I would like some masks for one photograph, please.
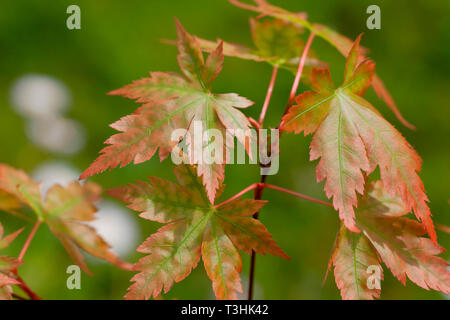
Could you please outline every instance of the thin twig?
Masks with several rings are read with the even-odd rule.
[[[28,236],[26,241],[19,255],[18,260],[21,261],[22,261],[25,254],[37,230],[41,223],[41,221],[39,220],[37,220]]]
[[[41,221],[37,220],[33,227],[24,244],[19,255],[18,259],[21,263],[23,259],[32,240],[37,230],[41,223]],[[41,299],[35,292],[31,290],[21,277],[18,274],[18,270],[17,268],[13,270],[13,272],[16,276],[16,280],[20,282],[18,285],[19,285],[24,292],[28,295],[31,300],[41,300]]]
[[[298,68],[293,85],[291,89],[290,95],[289,98],[289,104],[292,104],[296,95],[296,94],[300,81],[304,67],[310,47],[315,36],[315,34],[311,32],[309,36],[306,44],[301,57],[300,60]]]
[[[259,11],[258,7],[243,3],[242,3],[237,0],[230,0],[228,1],[237,7],[248,10],[253,11]]]
[[[257,129],[260,129],[260,125],[258,121],[257,121],[251,117],[248,117],[249,122]]]
[[[334,207],[331,203],[314,198],[300,193],[283,188],[275,185],[269,184],[265,184],[264,183],[263,188],[267,188],[275,190],[289,194],[305,200],[324,205],[330,207]]]
[[[261,184],[257,183],[254,183],[236,194],[230,198],[223,202],[216,205],[215,204],[215,208],[217,208],[225,205],[229,203],[246,193],[256,188]]]
[[[275,83],[278,71],[278,65],[274,65],[273,69],[270,82],[267,91],[264,103],[260,114],[259,121],[259,126],[263,128],[263,124],[266,113],[271,99]]]
[[[279,191],[305,200],[324,205],[324,206],[333,207],[331,203],[311,197],[307,195],[300,193],[284,188],[272,184],[262,183],[254,183],[247,187],[242,190],[233,196],[219,204],[215,205],[215,208],[218,208],[227,204],[231,202],[240,197],[246,193],[254,189],[261,190],[266,188]]]

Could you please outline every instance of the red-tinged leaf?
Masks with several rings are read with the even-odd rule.
[[[333,202],[347,228],[356,232],[354,209],[357,203],[356,191],[362,194],[364,190],[364,176],[362,171],[369,175],[379,165],[382,181],[391,196],[399,195],[407,206],[408,212],[411,208],[426,228],[432,240],[436,242],[436,236],[423,185],[417,173],[420,171],[421,159],[400,133],[381,116],[372,105],[361,97],[369,85],[374,73],[374,65],[369,59],[356,63],[355,57],[358,51],[359,37],[351,51],[344,82],[338,89],[330,90],[333,86],[328,71],[318,70],[313,71],[313,85],[314,91],[305,93],[297,97],[297,105],[293,106],[283,118],[282,130],[298,133],[303,131],[306,135],[316,131],[311,144],[311,160],[321,158],[317,168],[317,177],[319,181],[326,179],[325,188],[328,197],[333,197]]]
[[[20,200],[18,199],[14,196],[0,189],[0,210],[2,211],[11,212],[17,209],[20,209],[22,205]]]
[[[12,300],[12,292],[13,292],[11,287],[9,286],[2,286],[4,287],[0,287],[0,300]]]
[[[375,75],[372,82],[372,86],[378,97],[384,101],[388,107],[392,110],[394,114],[401,123],[408,128],[415,131],[416,127],[414,125],[407,121],[401,113],[396,104],[394,100],[381,79],[378,75]]]
[[[230,239],[225,233],[214,216],[204,232],[204,236],[202,244],[202,254],[204,265],[208,275],[212,281],[214,293],[219,300],[233,300],[237,299],[237,292],[242,294],[242,287],[239,274],[242,268],[242,264],[240,254]]]
[[[27,205],[34,210],[38,217],[42,217],[42,198],[39,187],[39,184],[30,179],[25,172],[13,168],[5,164],[0,164],[0,189],[14,197],[18,200]]]
[[[402,217],[409,212],[400,197],[391,197],[381,181],[374,181],[367,187],[366,194],[361,198],[356,214],[357,227],[362,231],[356,235],[342,227],[336,241],[331,260],[334,264],[335,280],[341,292],[343,299],[368,299],[379,298],[380,290],[376,288],[375,284],[384,278],[380,265],[382,261],[404,285],[407,277],[416,284],[426,289],[434,289],[448,294],[450,290],[450,272],[448,268],[449,264],[437,255],[445,251],[439,245],[435,244],[429,239],[421,237],[425,232],[423,226],[416,221]],[[370,282],[375,287],[371,290],[367,287]],[[378,276],[378,281],[373,278]],[[368,283],[369,277],[372,278]]]
[[[305,28],[316,35],[322,38],[336,48],[343,56],[347,57],[352,47],[352,41],[348,38],[340,34],[326,26],[316,23],[310,23],[304,14],[293,13],[281,8],[269,4],[263,0],[255,0],[256,6],[243,4],[238,0],[230,0],[230,2],[239,7],[257,12],[265,16],[270,16]],[[379,98],[383,100],[402,124],[411,129],[415,129],[415,127],[407,121],[403,117],[389,92],[380,78],[375,74],[372,85]],[[364,60],[368,50],[365,48],[361,48],[359,59]]]
[[[54,186],[48,191],[45,203],[45,211],[44,218],[53,233],[59,238],[74,261],[82,267],[86,272],[90,273],[78,248],[80,248],[92,255],[124,268],[128,266],[111,252],[109,246],[97,233],[95,229],[85,224],[84,222],[94,220],[96,209],[91,201],[92,194],[86,194],[86,189],[75,182],[65,188],[59,185]]]
[[[255,49],[240,45],[221,41],[215,42],[199,38],[196,38],[202,50],[206,52],[212,52],[218,44],[223,43],[223,53],[225,56],[236,57],[241,59],[266,62],[270,64],[290,71],[296,75],[300,58],[304,47],[304,43],[301,37],[303,29],[289,22],[277,19],[266,19],[264,20],[250,19],[250,23],[253,41],[255,45]],[[305,83],[310,84],[310,79],[312,67],[325,67],[328,65],[318,59],[311,49],[306,59],[304,71],[302,79]]]
[[[4,237],[3,236],[3,228],[1,224],[0,225],[0,250],[5,248],[9,246],[10,245],[12,241],[14,241],[17,236],[22,232],[24,228],[22,228]]]
[[[179,20],[175,17],[175,21],[177,32],[178,38],[177,42],[177,46],[179,53],[177,57],[178,63],[183,74],[191,81],[196,82],[200,84],[204,84],[202,81],[204,80],[203,75],[204,69],[204,59],[201,51],[196,39],[192,36],[184,29]]]
[[[237,199],[221,209],[221,211],[217,215],[225,231],[229,236],[235,245],[241,250],[249,254],[254,250],[261,254],[269,253],[286,259],[290,258],[278,247],[265,226],[258,220],[254,219],[249,219],[255,212],[259,212],[262,207],[268,202],[264,201],[260,201]]]
[[[205,65],[202,71],[202,80],[209,89],[213,81],[220,73],[222,71],[224,59],[223,50],[223,43],[221,40],[217,47],[208,57]]]
[[[45,200],[43,202],[39,189],[39,185],[32,180],[22,171],[0,164],[0,188],[9,194],[15,197],[34,211],[38,219],[48,224],[49,228],[61,242],[73,260],[89,273],[81,249],[92,255],[117,265],[125,269],[130,269],[129,265],[122,261],[110,251],[108,245],[96,232],[96,230],[84,223],[94,220],[96,209],[93,203],[99,200],[101,193],[101,189],[98,185],[88,182],[83,185],[75,182],[66,187],[55,185],[47,192]],[[0,249],[11,242],[21,230],[20,230],[0,240]]]
[[[20,282],[12,277],[10,277],[2,273],[0,273],[0,288],[11,285],[16,285],[20,284]]]
[[[383,279],[382,269],[376,252],[369,240],[363,235],[350,232],[343,225],[338,236],[336,246],[332,256],[332,262],[334,266],[334,272],[336,283],[341,293],[342,299],[347,300],[372,300],[380,297],[381,289],[371,282],[371,277],[377,269],[381,278],[377,279],[378,283]]]
[[[148,254],[135,265],[135,269],[141,272],[132,279],[135,283],[129,288],[127,299],[145,299],[158,296],[163,289],[166,293],[173,284],[185,278],[197,264],[201,255],[208,274],[212,281],[214,290],[218,299],[234,299],[241,288],[240,280],[238,275],[241,269],[241,260],[237,249],[247,252],[253,250],[261,254],[270,253],[287,257],[283,251],[277,246],[265,227],[251,216],[263,206],[264,202],[253,200],[235,200],[226,205],[216,208],[211,203],[194,167],[182,165],[173,169],[179,185],[157,178],[150,178],[150,183],[139,182],[135,185],[120,188],[107,192],[111,195],[129,203],[129,207],[140,212],[142,217],[157,222],[169,223],[152,235],[138,248],[139,252]],[[223,188],[219,186],[219,194]]]
[[[408,205],[400,209],[403,203],[401,197],[391,198],[381,182],[376,182],[369,187],[367,196],[362,199],[360,207],[357,212],[357,220],[358,226],[373,245],[381,259],[392,272],[404,285],[407,277],[419,286],[426,289],[433,289],[446,293],[450,293],[450,272],[448,268],[449,264],[443,259],[437,256],[445,250],[429,239],[421,237],[425,232],[424,228],[418,222],[398,216],[408,211]],[[382,191],[382,195],[377,206],[373,205]]]
[[[102,155],[96,159],[94,163],[84,172],[80,178],[83,179],[90,176],[118,166],[122,167],[132,162],[138,164],[147,161],[152,158],[159,147],[159,156],[161,160],[165,159],[170,153],[176,142],[171,140],[171,136],[173,128],[187,127],[176,105],[173,100],[167,100],[165,101],[151,101],[142,106],[138,113],[126,116],[111,125],[111,127],[121,132],[110,137],[105,143],[110,145],[101,150]]]
[[[9,286],[20,284],[14,277],[13,271],[18,268],[21,264],[20,260],[6,256],[0,256],[0,300],[12,300],[12,288]],[[3,237],[3,232],[4,232],[2,224],[0,222],[0,250],[6,248],[17,236],[22,230],[22,229]]]
[[[249,133],[250,123],[242,112],[237,108],[246,108],[252,105],[251,101],[236,94],[214,94],[210,92],[211,83],[221,71],[223,60],[223,46],[221,42],[211,54],[205,63],[197,40],[185,31],[177,19],[177,28],[178,38],[177,45],[179,52],[178,58],[179,66],[185,77],[172,73],[151,73],[150,78],[144,78],[111,93],[124,96],[145,104],[132,115],[124,118],[112,125],[112,127],[123,132],[113,136],[105,142],[111,145],[102,150],[102,155],[79,177],[82,179],[118,166],[125,166],[131,162],[140,163],[149,160],[159,147],[161,160],[167,157],[173,148],[180,141],[172,141],[171,135],[175,129],[187,129],[192,140],[185,138],[190,150],[190,154],[187,158],[190,164],[198,164],[198,174],[202,176],[210,202],[214,201],[216,191],[224,177],[223,166],[227,160],[225,156],[216,158],[209,161],[203,159],[203,155],[209,151],[210,145],[213,140],[212,131],[220,132],[224,138],[226,129],[238,130]],[[240,143],[245,144],[245,136],[235,134]],[[227,152],[225,143],[218,148],[223,148],[223,156]],[[193,157],[195,149],[202,158]],[[200,130],[196,129],[198,123],[202,124]],[[251,154],[249,146],[246,150]]]

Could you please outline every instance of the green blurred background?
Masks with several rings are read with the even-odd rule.
[[[208,39],[220,38],[232,42],[251,45],[248,18],[254,14],[234,7],[225,0],[189,0],[69,1],[29,0],[25,1],[3,1],[0,15],[0,161],[30,172],[43,162],[55,159],[65,161],[80,170],[85,169],[96,157],[104,140],[115,132],[108,125],[138,107],[131,100],[105,95],[109,91],[148,75],[148,71],[177,71],[176,48],[161,43],[159,39],[175,39],[174,19],[176,15],[189,32]],[[422,176],[430,201],[435,222],[450,225],[448,191],[450,152],[449,148],[450,46],[450,1],[405,1],[328,0],[316,1],[285,0],[272,2],[293,11],[306,11],[311,21],[323,23],[352,38],[364,31],[363,45],[371,49],[370,55],[377,63],[377,69],[405,117],[418,127],[416,131],[411,131],[400,124],[389,109],[370,91],[366,97],[402,132],[423,158]],[[261,218],[279,244],[291,256],[291,262],[270,256],[258,256],[256,270],[256,299],[336,299],[340,297],[332,275],[322,287],[322,282],[339,221],[336,213],[327,208],[266,189],[264,198],[271,201],[261,212]],[[85,127],[87,141],[85,147],[74,155],[60,155],[44,151],[28,140],[25,129],[26,121],[11,108],[10,89],[16,79],[28,73],[46,74],[59,79],[69,88],[72,98],[71,107],[66,116],[78,121]],[[96,276],[82,275],[82,290],[67,290],[65,268],[72,263],[63,249],[46,227],[41,227],[19,272],[32,288],[45,299],[121,299],[133,274],[94,260],[88,261]],[[279,175],[269,177],[269,182],[325,200],[322,183],[317,184],[315,178],[315,163],[308,162],[308,146],[311,138],[286,134],[283,138]],[[246,114],[257,118],[271,72],[270,66],[227,57],[222,73],[213,85],[216,92],[236,92],[257,102]],[[143,164],[118,169],[90,178],[108,189],[154,174],[173,180],[170,161],[161,163],[155,158]],[[164,299],[213,299],[211,284],[200,264],[187,279],[175,285]],[[405,288],[386,271],[382,294],[383,299],[444,299],[438,292],[428,292],[408,282]],[[259,169],[253,165],[227,166],[225,199],[259,179]],[[266,125],[277,126],[287,100],[293,76],[281,70],[266,120]],[[337,51],[322,40],[316,39],[312,47],[321,59],[330,62],[334,81],[341,81],[344,59]],[[382,30],[367,30],[366,25],[366,7],[375,3],[381,7]],[[77,3],[81,8],[81,30],[66,29],[66,7]],[[0,213],[0,220],[8,233],[17,229],[23,222],[4,213]],[[159,226],[155,223],[136,219],[139,224],[139,243]],[[26,230],[5,253],[16,256],[31,227],[28,223]],[[249,255],[243,254],[243,280],[246,287]],[[439,240],[443,246],[449,248],[450,236],[439,232]],[[134,262],[141,255],[131,252],[124,258]]]

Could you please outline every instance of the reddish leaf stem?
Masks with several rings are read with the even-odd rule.
[[[26,241],[19,255],[18,260],[21,261],[22,261],[25,254],[37,230],[41,223],[41,221],[39,220],[37,220],[28,236]]]
[[[248,192],[255,189],[260,190],[267,188],[279,191],[305,200],[324,205],[324,206],[333,207],[331,203],[311,197],[291,190],[277,186],[272,184],[262,183],[255,183],[245,188],[228,199],[214,206],[216,208],[223,206],[233,201]]]
[[[248,117],[249,122],[257,129],[260,129],[260,125],[258,121],[257,121],[251,117]]]
[[[22,262],[23,258],[24,257],[29,246],[36,233],[37,230],[41,223],[41,221],[37,220],[33,227],[24,244],[18,257],[18,261]],[[37,294],[32,291],[24,281],[18,274],[18,269],[16,268],[13,272],[16,276],[16,280],[20,282],[19,286],[20,286],[23,291],[28,295],[31,300],[41,300],[41,299]],[[14,298],[18,298],[18,295],[17,297]]]
[[[330,207],[334,207],[331,203],[314,198],[300,193],[283,188],[275,185],[269,184],[263,184],[262,188],[267,188],[275,190],[289,194],[305,200],[324,205]]]
[[[229,203],[246,193],[254,189],[259,187],[260,184],[259,183],[255,183],[247,187],[230,198],[223,202],[216,205],[215,204],[215,208],[216,208],[220,207]]]
[[[242,3],[237,0],[230,0],[228,1],[237,7],[248,10],[253,11],[258,11],[258,7],[243,3]]]
[[[271,99],[278,71],[278,65],[274,65],[273,69],[270,82],[267,91],[264,103],[260,114],[259,121],[259,127],[262,127],[267,110]]]
[[[292,104],[296,95],[297,90],[300,82],[301,77],[309,50],[313,40],[315,36],[315,34],[311,32],[309,36],[306,44],[301,57],[300,60],[298,68],[292,88],[290,93],[289,100],[289,104]]]

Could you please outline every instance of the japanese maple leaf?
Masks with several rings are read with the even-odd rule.
[[[291,23],[309,30],[317,36],[322,38],[333,46],[344,56],[348,56],[352,46],[352,41],[348,38],[329,28],[321,24],[309,22],[304,13],[296,13],[290,12],[282,8],[274,6],[263,0],[254,0],[257,6],[242,3],[238,0],[230,0],[231,3],[239,7],[249,10],[257,12],[264,16],[269,16]],[[395,115],[402,124],[411,129],[416,128],[404,118],[396,105],[392,97],[379,76],[374,74],[372,83],[371,84],[379,98],[383,100],[389,108],[393,111]],[[361,48],[359,60],[364,60],[367,49]]]
[[[91,183],[80,184],[75,182],[65,187],[56,185],[49,189],[44,200],[41,195],[39,184],[30,179],[23,171],[15,169],[0,163],[0,190],[9,194],[26,205],[32,208],[38,219],[48,225],[51,231],[61,242],[73,260],[88,273],[90,273],[80,248],[92,255],[124,268],[130,267],[110,251],[109,246],[97,233],[94,228],[88,226],[86,222],[94,220],[96,209],[94,204],[99,198],[101,190],[98,185]]]
[[[11,296],[12,290],[10,286],[20,284],[20,283],[14,276],[13,271],[22,263],[18,260],[7,256],[0,256],[0,300],[9,300],[13,298]],[[2,224],[0,222],[0,250],[1,250],[9,246],[12,241],[24,230],[22,229],[17,231],[4,237],[3,236],[4,232]]]
[[[392,198],[386,191],[381,181],[377,181],[370,184],[366,195],[362,198],[356,214],[357,227],[363,232],[357,234],[349,231],[342,227],[331,259],[334,265],[335,278],[343,299],[372,299],[380,296],[380,289],[368,286],[375,273],[376,268],[379,268],[380,281],[383,275],[380,263],[383,262],[391,271],[396,278],[404,284],[408,278],[422,288],[438,290],[448,294],[450,290],[450,272],[448,268],[449,264],[443,259],[437,256],[445,250],[427,238],[421,237],[425,232],[423,226],[416,221],[403,217],[410,210],[399,197]]]
[[[436,236],[423,184],[417,173],[421,170],[421,158],[397,130],[385,120],[371,104],[361,97],[371,83],[375,67],[373,61],[367,59],[358,63],[358,48],[361,36],[358,36],[347,59],[343,83],[337,89],[333,83],[328,69],[314,70],[312,84],[314,91],[305,92],[296,98],[297,105],[293,106],[283,118],[282,130],[298,133],[303,131],[305,135],[315,132],[311,145],[310,158],[314,160],[321,158],[317,168],[317,181],[326,179],[325,190],[328,197],[333,197],[333,204],[347,228],[354,232],[358,231],[355,221],[354,208],[357,204],[357,192],[364,194],[364,173],[369,174],[379,165],[382,182],[392,196],[399,195],[409,209],[413,209],[417,217],[424,225],[432,240],[436,242]]]
[[[223,45],[221,44],[213,51],[205,61],[197,41],[183,29],[180,23],[176,20],[178,36],[177,46],[179,51],[178,57],[178,64],[184,76],[173,73],[163,73],[159,72],[151,73],[150,77],[139,80],[121,89],[111,92],[111,94],[121,95],[145,104],[136,112],[115,123],[111,127],[123,132],[112,137],[105,142],[110,145],[102,150],[102,155],[79,177],[83,179],[103,171],[114,168],[119,165],[124,166],[132,162],[141,163],[152,158],[158,147],[160,159],[166,158],[174,146],[174,142],[169,139],[174,129],[184,128],[190,132],[192,139],[195,138],[193,123],[202,123],[203,133],[215,129],[222,133],[224,138],[226,129],[239,129],[243,132],[248,131],[251,126],[245,115],[236,108],[246,108],[254,104],[249,100],[233,93],[225,94],[215,94],[211,92],[211,84],[221,71],[223,62]],[[208,164],[206,160],[198,163],[198,173],[202,178],[207,190],[208,197],[212,203],[217,189],[224,178],[224,161]],[[200,143],[202,152],[212,140],[212,136],[207,136],[205,142],[201,141],[202,137],[197,137],[195,143]],[[238,134],[237,139],[247,146],[245,137]]]
[[[197,265],[201,257],[208,275],[211,279],[215,294],[218,299],[236,299],[236,292],[242,292],[239,274],[242,264],[238,249],[248,253],[252,251],[263,254],[269,253],[287,258],[286,254],[279,248],[263,224],[251,216],[264,205],[265,201],[237,199],[218,208],[212,205],[208,198],[201,181],[197,175],[193,166],[181,165],[175,167],[174,171],[178,184],[155,177],[149,177],[149,183],[142,182],[108,191],[109,194],[129,204],[130,208],[141,213],[142,218],[166,224],[150,237],[138,248],[138,252],[148,254],[137,262],[135,269],[140,272],[133,277],[134,283],[129,289],[126,299],[145,299],[158,296],[162,291],[167,292],[175,282],[183,280]]]
[[[274,66],[289,70],[295,74],[297,71],[300,58],[304,47],[304,43],[301,36],[304,32],[303,28],[286,21],[278,19],[268,19],[260,20],[251,18],[250,22],[252,37],[256,48],[252,48],[237,44],[220,41],[216,42],[207,40],[197,37],[196,38],[202,50],[206,52],[212,52],[219,42],[223,42],[223,52],[225,56],[236,57],[241,59],[266,62]],[[312,67],[326,67],[327,64],[317,59],[313,51],[309,51],[305,64],[302,80],[309,85]]]

